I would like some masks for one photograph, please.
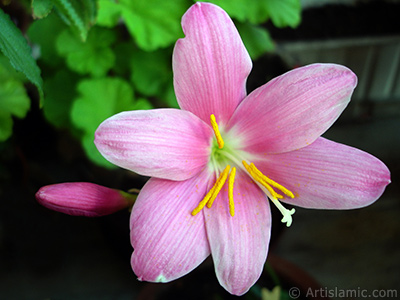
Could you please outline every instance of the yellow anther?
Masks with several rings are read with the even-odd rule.
[[[214,201],[218,195],[220,191],[225,183],[229,173],[230,167],[230,165],[228,165],[221,174],[214,185],[213,190],[213,192],[210,198],[207,203],[207,207],[210,208],[211,208]]]
[[[286,223],[288,228],[292,223],[292,216],[295,212],[295,209],[293,208],[290,210],[286,209],[279,201],[278,199],[283,197],[283,196],[275,192],[271,186],[275,187],[281,191],[289,197],[294,198],[294,194],[290,191],[281,185],[272,180],[266,176],[259,170],[255,166],[252,162],[249,166],[243,159],[242,163],[248,172],[251,177],[260,184],[267,189],[267,190],[271,195],[270,197],[272,202],[279,210],[283,216],[281,222]]]
[[[192,212],[192,216],[194,216],[202,210],[208,201],[210,196],[208,195],[213,192],[212,191],[211,189],[199,204]]]
[[[230,168],[229,164],[220,175],[212,188],[206,195],[196,208],[190,213],[194,216],[203,209],[206,204],[210,208],[221,189],[226,181]]]
[[[276,182],[272,180],[266,176],[259,170],[256,167],[252,162],[250,165],[250,167],[254,172],[256,174],[261,178],[268,184],[278,189],[291,198],[294,198],[294,194],[289,190]]]
[[[228,189],[229,207],[230,215],[233,217],[235,215],[235,211],[233,195],[233,188],[236,171],[236,169],[237,168],[233,167],[229,175],[228,184]]]
[[[278,189],[286,195],[291,198],[294,198],[294,194],[289,190],[266,176],[252,163],[249,165],[245,162],[247,161],[242,161],[243,164],[246,169],[253,178],[261,184],[270,192],[272,196],[278,199],[283,198],[283,196],[275,192],[272,187],[274,187]]]
[[[279,199],[283,198],[283,196],[275,192],[275,190],[261,177],[244,161],[242,161],[243,164],[246,169],[249,173],[252,178],[258,182],[268,190],[272,197]]]
[[[215,136],[216,137],[219,149],[222,149],[224,145],[224,142],[220,133],[218,125],[215,118],[214,114],[211,114],[210,119],[211,124],[214,132]]]

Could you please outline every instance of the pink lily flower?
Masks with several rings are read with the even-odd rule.
[[[130,223],[133,252],[131,265],[139,280],[154,282],[168,282],[186,274],[195,268],[211,254],[219,282],[230,294],[243,295],[259,278],[267,257],[271,226],[270,202],[284,215],[282,221],[290,226],[294,209],[285,209],[285,203],[308,208],[337,209],[351,209],[369,205],[379,198],[390,181],[390,171],[380,160],[360,150],[320,137],[335,121],[347,105],[357,82],[356,75],[343,66],[331,64],[315,64],[296,69],[276,78],[247,95],[245,85],[252,66],[251,60],[232,21],[222,9],[212,4],[198,2],[185,13],[181,22],[186,37],[177,41],[173,56],[174,87],[181,110],[173,109],[122,112],[104,121],[95,132],[95,144],[104,157],[114,164],[151,178],[142,189],[133,208]]]
[[[96,217],[108,215],[131,206],[134,202],[136,198],[136,195],[129,194],[122,191],[87,182],[67,182],[41,187],[35,196],[38,202],[42,205],[52,210],[75,216]]]

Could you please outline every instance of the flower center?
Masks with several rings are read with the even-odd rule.
[[[264,175],[253,163],[248,163],[245,159],[241,158],[241,153],[228,146],[224,148],[225,144],[220,132],[215,116],[212,113],[210,120],[216,139],[212,147],[210,162],[215,172],[217,178],[213,186],[206,195],[200,202],[198,206],[192,211],[192,215],[194,216],[206,206],[210,208],[227,180],[228,180],[228,189],[229,211],[231,216],[234,216],[235,212],[233,194],[235,176],[237,167],[246,172],[259,187],[263,191],[279,210],[282,213],[283,217],[281,221],[289,227],[292,222],[292,216],[295,211],[294,207],[290,210],[286,209],[278,200],[284,198],[283,194],[291,198],[295,197],[293,193],[283,186]],[[220,175],[219,173],[220,166],[225,164],[226,166]],[[230,167],[230,162],[236,165],[236,167]],[[282,194],[277,193],[276,190],[279,190]]]

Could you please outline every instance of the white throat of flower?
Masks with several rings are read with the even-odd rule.
[[[283,215],[281,222],[286,223],[287,227],[291,226],[292,222],[292,216],[295,212],[294,207],[290,210],[286,209],[279,200],[285,197],[274,190],[276,189],[283,193],[286,197],[295,198],[294,194],[289,190],[266,176],[252,163],[250,163],[238,153],[229,149],[223,149],[225,144],[220,132],[214,115],[210,115],[210,121],[215,135],[218,146],[216,149],[217,154],[212,153],[210,162],[214,170],[215,170],[217,179],[214,185],[199,204],[192,212],[193,217],[195,215],[206,206],[210,209],[214,201],[227,180],[228,180],[228,187],[229,209],[232,218],[235,214],[233,194],[234,182],[236,171],[236,167],[246,172],[249,176],[267,196]],[[216,156],[220,157],[225,167],[220,175],[219,172],[221,162],[217,162]],[[236,166],[232,167],[227,163],[230,162]]]

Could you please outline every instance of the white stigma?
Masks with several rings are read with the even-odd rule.
[[[277,199],[271,198],[270,198],[271,200],[274,204],[279,210],[283,216],[283,217],[281,220],[282,223],[286,223],[286,226],[289,227],[291,226],[292,222],[293,221],[292,216],[295,212],[295,209],[293,208],[290,210],[286,209]]]

